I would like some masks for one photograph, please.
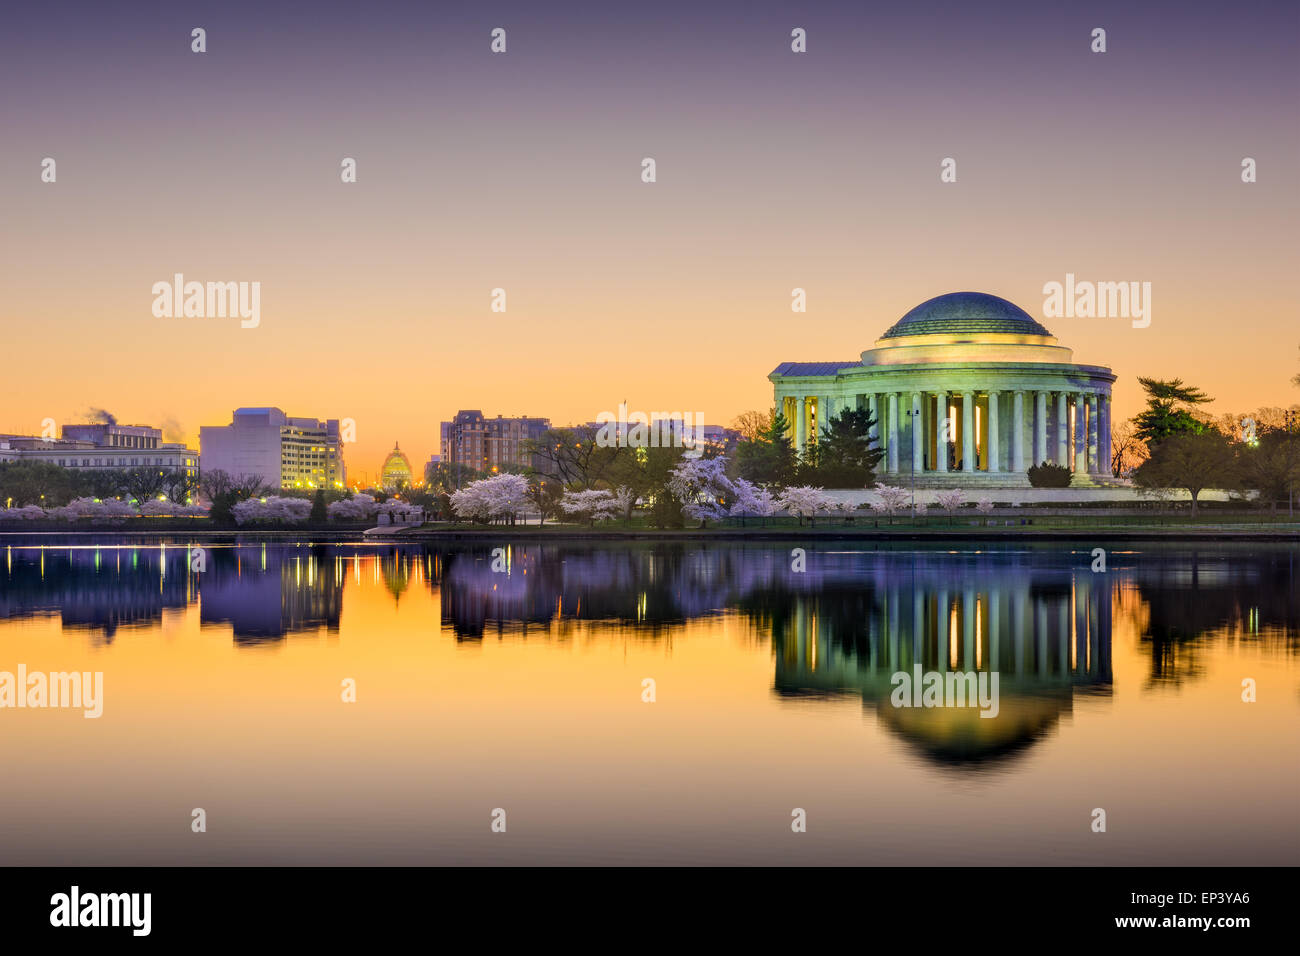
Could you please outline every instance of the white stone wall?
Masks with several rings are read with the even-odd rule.
[[[1122,506],[1145,502],[1154,502],[1152,498],[1139,495],[1136,488],[1085,488],[1081,489],[1025,488],[1011,488],[983,489],[967,489],[967,500],[973,503],[985,497],[996,504],[1054,503],[1075,504],[1082,502],[1107,502]],[[873,490],[840,489],[827,490],[827,494],[839,503],[849,502],[856,505],[865,502],[879,504],[879,495]],[[944,493],[944,489],[928,489],[916,488],[917,505],[934,503],[938,494]],[[1199,496],[1198,501],[1227,501],[1232,493],[1224,490],[1204,490]],[[1169,501],[1189,501],[1191,496],[1185,491],[1172,491]],[[909,488],[908,482],[899,483],[900,487]]]

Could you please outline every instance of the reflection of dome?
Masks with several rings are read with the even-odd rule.
[[[395,443],[395,447],[386,458],[380,472],[380,483],[382,487],[395,489],[405,485],[410,485],[412,480],[412,471],[410,463],[405,454],[401,452],[399,443]]]
[[[1072,703],[1071,690],[1067,688],[1054,694],[1012,695],[1005,692],[1000,695],[1000,711],[995,718],[983,718],[977,708],[944,707],[930,708],[896,708],[884,697],[877,702],[876,711],[883,723],[890,727],[927,758],[944,765],[971,765],[999,762],[1020,754],[1058,725],[1061,712],[1070,710]]]
[[[973,292],[957,292],[937,296],[922,303],[908,312],[883,334],[882,338],[936,334],[972,334],[989,333],[1042,336],[1050,336],[1049,332],[1026,312],[1009,301],[990,294]]]

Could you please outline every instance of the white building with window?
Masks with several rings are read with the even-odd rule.
[[[138,467],[156,467],[164,471],[182,471],[197,476],[199,468],[199,454],[179,443],[162,442],[161,430],[148,426],[97,423],[62,426],[60,439],[10,435],[0,436],[0,461],[40,461],[70,469],[128,469]]]
[[[221,470],[233,476],[257,476],[269,485],[282,489],[343,489],[346,478],[338,421],[288,417],[281,409],[272,407],[236,408],[230,425],[200,427],[200,459],[205,472]]]

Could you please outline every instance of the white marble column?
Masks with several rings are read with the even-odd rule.
[[[874,392],[867,396],[867,408],[872,420],[872,424],[869,430],[869,436],[873,444],[879,447],[881,432],[877,396]]]
[[[795,441],[797,454],[801,457],[805,454],[806,440],[807,418],[806,397],[798,394],[795,398]]]
[[[946,473],[948,469],[948,442],[950,426],[948,412],[948,393],[944,391],[935,392],[936,400],[936,413],[937,417],[935,422],[936,436],[935,470],[941,473]]]
[[[972,391],[963,391],[962,396],[962,451],[963,455],[962,468],[963,473],[970,473],[975,470],[974,451],[974,396]]]
[[[1036,401],[1034,427],[1034,460],[1031,464],[1038,465],[1047,460],[1047,406],[1048,392],[1038,391],[1036,395]]]
[[[1102,394],[1099,403],[1101,413],[1099,426],[1102,430],[1100,440],[1104,450],[1101,456],[1102,469],[1104,474],[1113,476],[1112,465],[1113,450],[1111,432],[1111,417],[1112,411],[1111,398],[1110,394]]]
[[[1075,393],[1075,415],[1074,438],[1075,455],[1074,472],[1079,475],[1086,475],[1088,454],[1087,445],[1087,425],[1084,398],[1084,393]]]
[[[913,473],[919,474],[923,472],[923,465],[922,416],[921,393],[914,391],[911,395],[911,412],[909,426],[911,438],[912,462]]]
[[[997,391],[989,390],[988,395],[988,404],[987,427],[988,438],[987,451],[987,472],[992,473],[1001,472],[1000,459],[999,423],[999,395]]]
[[[1090,465],[1089,472],[1095,475],[1100,475],[1103,471],[1102,462],[1100,455],[1101,447],[1099,443],[1099,406],[1098,395],[1094,392],[1088,395],[1088,453]]]
[[[899,465],[898,444],[899,446],[898,393],[890,392],[887,396],[888,436],[886,457],[887,473],[898,474]]]
[[[1057,410],[1057,464],[1068,468],[1069,464],[1068,395],[1061,391],[1058,395]]]
[[[1026,470],[1024,460],[1024,391],[1016,390],[1013,395],[1012,424],[1012,458],[1011,469],[1013,473],[1022,473]]]

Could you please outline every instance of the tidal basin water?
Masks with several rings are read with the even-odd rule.
[[[103,716],[91,720],[75,709],[0,708],[0,864],[490,864],[494,863],[1053,864],[1294,864],[1300,860],[1300,668],[1300,546],[1257,543],[806,543],[806,570],[793,570],[792,543],[517,544],[494,572],[491,545],[210,542],[203,572],[194,572],[183,539],[0,538],[0,671],[103,672]],[[891,674],[921,670],[998,673],[999,710],[991,720],[970,707],[904,708],[891,704]],[[191,832],[193,809],[206,811],[206,833]],[[794,809],[806,811],[807,832],[791,832]],[[1095,808],[1106,810],[1106,833],[1092,832]],[[1107,571],[1093,572],[1095,547],[1106,549]],[[491,831],[496,808],[506,811],[506,833]],[[1257,702],[1242,702],[1245,679],[1255,683]],[[355,681],[356,703],[342,701],[346,680]]]

